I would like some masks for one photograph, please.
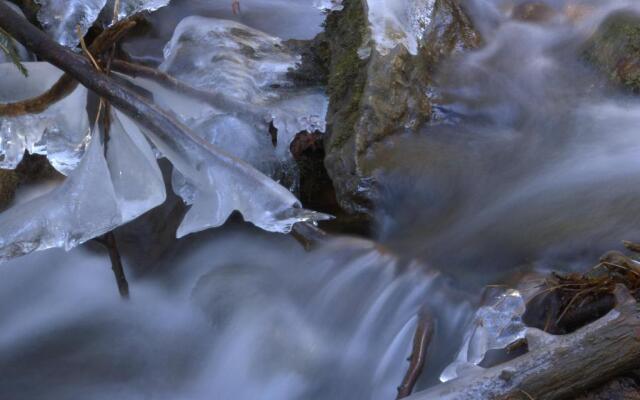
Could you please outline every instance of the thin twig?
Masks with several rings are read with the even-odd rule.
[[[124,270],[120,253],[117,244],[115,236],[113,232],[110,232],[94,240],[103,245],[108,251],[113,271],[117,284],[120,295],[123,299],[128,299],[130,296],[129,291],[129,287]]]
[[[35,97],[11,103],[0,104],[0,116],[13,117],[29,114],[35,114],[43,112],[51,105],[63,99],[72,93],[78,87],[78,82],[65,72],[51,88],[42,94]],[[135,19],[130,19],[116,24],[101,33],[88,48],[91,54],[98,55],[110,49],[113,44],[120,39],[131,29],[138,23]]]
[[[398,393],[396,399],[401,399],[410,396],[423,370],[428,350],[434,331],[434,320],[430,312],[424,307],[420,314],[420,316],[413,341],[413,348],[411,357],[409,358],[410,364],[402,383],[398,388]]]

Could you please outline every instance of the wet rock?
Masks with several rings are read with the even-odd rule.
[[[370,14],[365,0],[346,0],[342,11],[329,13],[326,23],[326,34],[331,56],[328,84],[330,103],[327,119],[328,125],[328,134],[325,140],[326,152],[325,165],[334,183],[340,205],[351,213],[370,213],[372,206],[371,201],[375,196],[374,171],[385,167],[385,160],[377,156],[373,146],[392,135],[417,129],[431,119],[431,97],[433,86],[432,78],[440,63],[453,54],[477,46],[480,40],[478,34],[474,31],[468,18],[456,0],[418,0],[408,2],[412,8],[419,7],[426,16],[419,21],[419,44],[416,54],[412,54],[411,46],[404,45],[406,32],[397,32],[385,39],[385,45],[380,47],[372,35]],[[389,43],[395,34],[398,38],[396,46],[390,48]]]
[[[18,183],[19,180],[17,174],[12,170],[8,170],[0,169],[0,211],[4,210],[11,202],[13,200]]]
[[[587,59],[610,78],[615,83],[621,85],[637,93],[640,92],[640,15],[629,13],[620,13],[607,18],[589,41],[586,52]]]
[[[544,22],[549,20],[555,15],[555,11],[549,6],[543,2],[537,1],[531,1],[529,2],[521,3],[514,8],[512,14],[512,18],[518,20],[530,22]]]

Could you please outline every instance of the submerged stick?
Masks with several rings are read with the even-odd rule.
[[[416,383],[422,373],[430,344],[434,333],[434,319],[429,310],[423,308],[420,313],[418,324],[414,335],[412,351],[411,357],[409,358],[410,364],[402,383],[398,388],[398,394],[396,400],[408,397],[412,393]]]

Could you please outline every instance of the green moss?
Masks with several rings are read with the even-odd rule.
[[[625,14],[616,14],[606,20],[590,40],[585,53],[587,60],[608,75],[612,81],[625,86],[636,92],[640,92],[640,16]]]
[[[367,36],[367,24],[364,6],[361,0],[345,0],[343,10],[339,12],[333,12],[328,16],[325,28],[331,56],[331,63],[327,88],[330,101],[330,115],[333,115],[329,145],[332,149],[342,147],[347,140],[353,135],[354,127],[358,119],[359,109],[367,79],[366,72],[366,61],[360,59],[358,51]]]

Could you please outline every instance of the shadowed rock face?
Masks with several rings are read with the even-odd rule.
[[[400,44],[390,49],[379,49],[371,32],[367,3],[363,0],[346,0],[342,11],[329,14],[326,24],[326,34],[331,53],[331,62],[328,89],[330,97],[330,106],[328,116],[329,133],[326,139],[327,156],[325,163],[334,184],[341,206],[350,212],[367,213],[371,212],[371,201],[375,194],[372,172],[385,166],[385,160],[380,158],[371,147],[391,135],[408,131],[413,131],[431,119],[432,103],[432,77],[441,61],[458,52],[475,47],[481,42],[479,36],[473,29],[468,18],[456,0],[421,0],[409,2],[411,7],[424,8],[426,17],[421,22],[420,30],[424,32],[416,55]]]
[[[9,205],[13,199],[18,182],[17,174],[11,170],[4,170],[0,169],[0,211],[5,209]]]

